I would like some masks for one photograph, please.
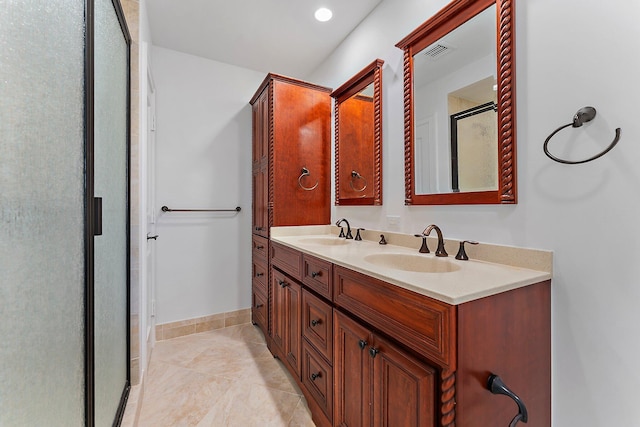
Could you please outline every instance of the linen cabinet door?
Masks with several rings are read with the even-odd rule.
[[[373,362],[373,426],[378,427],[432,427],[436,426],[435,395],[435,369],[402,350],[394,344],[375,335],[373,344],[367,347],[366,351]]]
[[[257,234],[264,237],[269,237],[269,228],[268,191],[268,169],[266,165],[253,171],[252,177],[253,183],[253,202],[252,209],[253,233]]]
[[[373,358],[369,355],[368,350],[372,340],[372,336],[368,329],[334,309],[334,422],[334,426],[362,427],[371,425],[371,373]]]
[[[254,168],[266,162],[268,157],[269,137],[269,96],[268,98],[269,90],[267,86],[263,91],[256,102],[252,105],[253,115],[253,164]]]

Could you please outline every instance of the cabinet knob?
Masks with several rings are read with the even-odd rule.
[[[319,372],[317,373],[312,373],[310,377],[312,381],[315,381],[316,379],[321,377],[321,373]]]
[[[379,350],[373,347],[372,346],[369,350],[369,353],[372,358],[375,358],[376,356],[379,352]]]
[[[283,288],[289,285],[288,284],[286,281],[282,280],[278,280],[278,284]]]
[[[364,350],[365,346],[366,348],[367,342],[367,341],[360,339],[362,340],[359,340],[358,344],[361,350]]]
[[[318,319],[312,319],[310,323],[314,327],[321,323],[322,322]]]
[[[312,272],[311,273],[311,277],[313,278],[317,278],[315,277],[321,276],[321,272],[317,271],[319,272],[314,272],[316,271]]]

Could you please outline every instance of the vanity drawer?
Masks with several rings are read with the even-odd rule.
[[[271,242],[271,258],[272,264],[281,270],[287,273],[294,278],[301,281],[302,277],[302,253],[296,250],[274,242]]]
[[[330,362],[333,360],[333,322],[332,307],[328,304],[308,291],[303,290],[302,295],[302,334],[316,349],[316,350]]]
[[[339,266],[334,266],[334,302],[411,349],[451,369],[455,369],[456,357],[456,307]]]
[[[303,257],[303,276],[302,280],[304,284],[315,291],[322,296],[330,300],[332,297],[332,263],[304,254]]]
[[[253,285],[259,288],[265,295],[268,294],[268,266],[265,260],[258,258],[254,257],[252,264],[252,281]]]
[[[309,343],[303,340],[302,349],[302,365],[301,380],[311,396],[327,417],[330,423],[332,422],[333,412],[333,369],[316,351]]]
[[[259,325],[266,337],[267,334],[267,325],[268,313],[267,311],[268,307],[267,298],[260,289],[253,286],[252,291],[252,320],[255,324]]]
[[[269,243],[268,239],[254,234],[252,236],[252,252],[254,257],[260,257],[267,261],[268,251],[268,243]]]

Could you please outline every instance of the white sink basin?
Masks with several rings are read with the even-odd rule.
[[[334,237],[314,237],[310,238],[301,239],[299,242],[303,244],[323,245],[327,246],[344,245],[350,243],[350,241],[342,238]]]
[[[428,256],[406,254],[384,253],[379,254],[373,254],[365,256],[364,260],[370,263],[381,266],[398,270],[428,273],[441,273],[454,272],[460,269],[459,265],[447,259]]]

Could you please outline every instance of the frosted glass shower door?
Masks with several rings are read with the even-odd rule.
[[[72,0],[45,2],[0,0],[0,426],[31,426],[72,427],[85,425],[85,249],[85,144],[84,131],[85,121],[84,98],[85,10],[83,2]]]
[[[121,399],[128,386],[128,341],[127,337],[128,301],[128,261],[129,257],[128,238],[128,124],[128,44],[111,0],[95,0],[94,53],[95,72],[94,87],[94,196],[102,199],[102,234],[94,237],[94,360],[95,426],[111,426],[118,411]]]

